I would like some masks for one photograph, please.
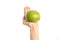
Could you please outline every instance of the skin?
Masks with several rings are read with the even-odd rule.
[[[38,27],[38,23],[37,22],[31,23],[33,22],[28,22],[25,17],[26,17],[26,13],[30,10],[30,7],[26,6],[25,8],[24,6],[24,15],[23,20],[23,24],[28,26],[30,29],[30,40],[39,40],[39,36]]]

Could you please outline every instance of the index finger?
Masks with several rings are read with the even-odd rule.
[[[24,16],[26,16],[26,14],[30,9],[31,8],[27,6],[25,7],[24,8]]]

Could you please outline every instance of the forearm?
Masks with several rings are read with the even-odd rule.
[[[37,26],[33,26],[33,28],[31,25],[30,32],[30,40],[39,40],[39,36],[38,27]]]

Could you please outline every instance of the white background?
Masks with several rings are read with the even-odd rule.
[[[41,20],[37,23],[39,23],[39,35],[40,33],[39,37],[40,35],[40,40],[60,40],[60,0],[0,0],[0,40],[30,40],[30,31],[28,26],[23,25],[22,18],[24,14],[24,10],[23,10],[26,5],[30,7],[32,9],[39,11],[41,15]]]

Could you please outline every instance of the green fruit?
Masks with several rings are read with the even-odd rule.
[[[34,10],[31,10],[27,12],[26,17],[27,21],[32,22],[36,22],[40,20],[40,16],[39,12],[38,12]]]

